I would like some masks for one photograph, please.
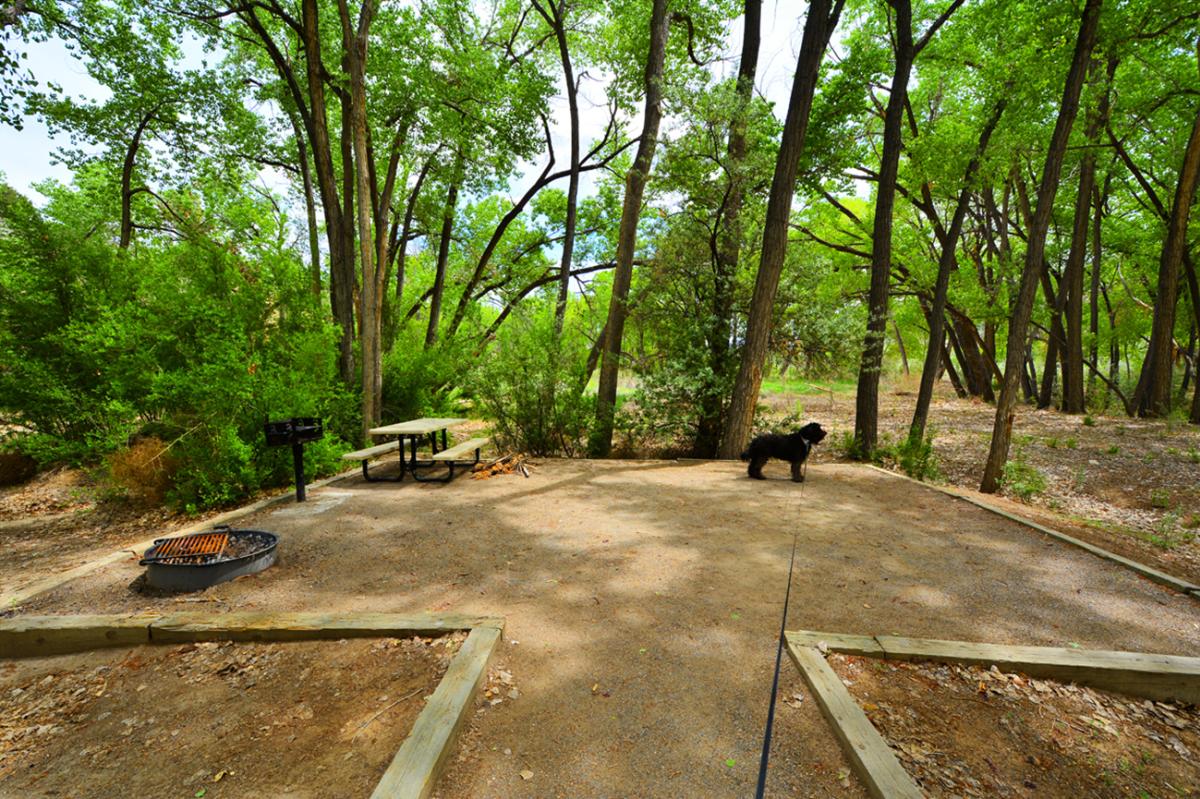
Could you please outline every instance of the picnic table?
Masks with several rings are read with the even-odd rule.
[[[361,450],[343,455],[342,459],[361,461],[364,480],[371,482],[401,482],[407,472],[417,481],[449,482],[453,478],[455,466],[462,455],[474,450],[474,462],[478,462],[480,448],[490,442],[487,437],[475,438],[452,447],[448,446],[447,430],[468,422],[466,418],[448,418],[426,417],[404,422],[369,429],[368,434],[375,436],[394,437],[391,441]],[[369,460],[393,450],[399,450],[400,473],[394,477],[381,477],[370,475],[368,467]],[[447,465],[448,473],[445,477],[435,478],[422,477],[421,472],[439,465]],[[418,450],[427,438],[431,454],[428,460],[419,459]],[[409,458],[404,457],[406,442],[409,449]]]

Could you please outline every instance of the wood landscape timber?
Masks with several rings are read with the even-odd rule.
[[[181,612],[177,613],[143,613],[128,615],[38,616],[17,616],[0,620],[0,658],[34,657],[110,647],[209,641],[291,641],[378,637],[438,636],[479,627],[502,629],[504,620],[500,617],[453,614],[431,614],[411,615],[386,613],[244,612],[217,613]]]
[[[426,799],[431,793],[451,751],[451,744],[473,711],[473,700],[486,676],[488,662],[501,634],[500,628],[480,627],[472,630],[459,652],[372,795],[372,799],[388,799],[392,797]]]
[[[856,774],[871,796],[877,799],[919,799],[924,795],[896,758],[887,743],[878,732],[825,660],[825,656],[815,647],[794,644],[789,640],[788,653],[798,668],[847,755]]]
[[[1173,700],[1195,704],[1200,702],[1200,657],[1146,653],[981,643],[904,637],[891,635],[853,636],[800,630],[786,632],[790,647],[822,647],[827,651],[892,660],[921,660],[997,667],[1004,671],[1018,671],[1036,677],[1043,677],[1158,700]]]

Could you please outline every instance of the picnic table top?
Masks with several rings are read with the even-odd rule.
[[[368,431],[370,435],[422,435],[457,426],[470,421],[465,418],[422,418],[404,422],[373,428]]]

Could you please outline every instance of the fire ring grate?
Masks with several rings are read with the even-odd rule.
[[[145,553],[139,564],[146,566],[146,584],[155,588],[171,591],[196,591],[237,577],[262,571],[275,563],[278,535],[269,532],[246,529],[232,529],[225,525],[220,525],[209,531],[171,538],[159,539]]]

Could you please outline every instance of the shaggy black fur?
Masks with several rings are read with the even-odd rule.
[[[746,451],[741,454],[741,460],[749,460],[748,473],[752,479],[766,479],[762,473],[762,468],[771,456],[791,463],[792,480],[799,483],[804,480],[802,466],[810,453],[812,446],[821,442],[827,434],[818,423],[813,422],[805,425],[799,431],[788,434],[765,434],[757,437],[751,441]]]

